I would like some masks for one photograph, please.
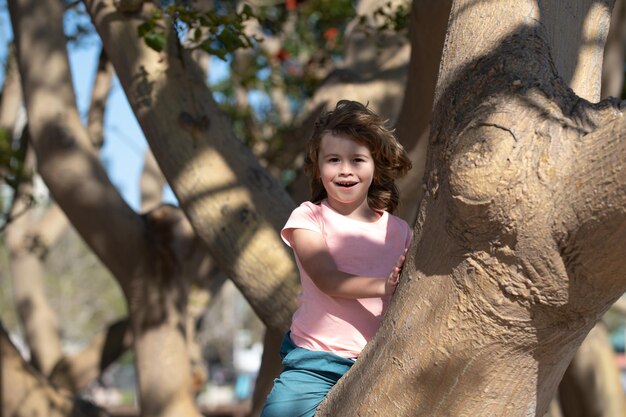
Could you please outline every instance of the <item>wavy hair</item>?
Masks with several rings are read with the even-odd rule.
[[[319,167],[319,155],[321,140],[325,134],[330,133],[337,135],[347,136],[360,144],[367,146],[371,153],[375,165],[373,181],[368,191],[368,203],[371,208],[377,210],[385,210],[392,213],[396,210],[399,199],[399,192],[394,180],[406,174],[412,165],[407,153],[395,137],[394,130],[387,127],[385,121],[365,105],[355,101],[342,100],[337,103],[335,108],[320,115],[314,125],[314,129],[307,145],[304,168],[309,177],[312,202],[317,204],[327,197],[327,193],[321,181]]]

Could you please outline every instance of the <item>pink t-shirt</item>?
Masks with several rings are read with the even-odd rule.
[[[282,238],[291,247],[292,229],[301,228],[321,233],[324,237],[330,253],[340,271],[349,273],[386,279],[392,270],[398,258],[410,244],[412,234],[407,222],[385,211],[376,222],[371,223],[354,220],[346,217],[333,210],[325,200],[319,206],[307,201],[293,211],[281,233]],[[341,357],[350,358],[357,358],[367,342],[373,338],[381,322],[383,310],[383,298],[350,299],[330,296],[319,290],[303,268],[296,255],[296,260],[300,273],[302,289],[298,299],[298,308],[293,317],[291,328],[291,338],[297,346],[311,350],[331,352]]]

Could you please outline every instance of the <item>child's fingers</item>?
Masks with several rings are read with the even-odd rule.
[[[406,254],[407,256],[408,249],[404,249],[403,253],[400,255],[397,261],[397,264],[395,265],[401,266],[403,265],[406,259]]]

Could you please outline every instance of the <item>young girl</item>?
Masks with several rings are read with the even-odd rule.
[[[330,389],[352,365],[368,341],[372,339],[380,324],[385,306],[396,289],[400,272],[412,234],[406,222],[391,214],[397,206],[399,197],[394,180],[403,175],[412,167],[407,154],[380,117],[358,102],[341,100],[333,110],[319,117],[308,145],[305,168],[310,177],[312,200],[304,203],[294,210],[281,233],[284,240],[294,251],[301,278],[302,287],[298,308],[293,317],[291,328],[281,347],[284,369],[275,382],[262,413],[262,417],[312,417],[317,407]]]

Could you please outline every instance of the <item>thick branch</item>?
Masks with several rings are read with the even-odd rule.
[[[10,258],[11,277],[13,284],[14,299],[19,319],[24,330],[26,340],[32,353],[32,364],[44,375],[48,375],[54,365],[62,356],[58,317],[49,304],[44,289],[44,273],[41,258],[42,252],[41,247],[31,233],[31,227],[35,219],[32,209],[19,217],[14,214],[28,209],[32,192],[32,184],[29,180],[20,184],[14,196],[13,206],[10,212],[14,220],[6,226],[6,244]],[[25,167],[31,171],[34,163],[34,152],[30,148],[26,154]]]
[[[99,149],[102,147],[104,140],[104,117],[106,101],[109,95],[113,73],[113,69],[103,49],[100,55],[96,74],[92,91],[91,100],[88,115],[87,130],[94,148]]]
[[[0,98],[0,128],[9,129],[10,133],[13,133],[13,130],[16,126],[19,113],[22,103],[22,93],[20,84],[19,73],[15,57],[14,48],[11,46],[6,69],[4,83],[2,87],[2,94]]]
[[[74,393],[86,388],[88,384],[97,378],[109,365],[115,361],[127,350],[132,346],[132,334],[130,330],[130,324],[128,320],[121,320],[111,325],[103,332],[93,337],[88,346],[78,353],[73,355],[64,357],[54,368],[48,379],[57,386],[68,390]]]
[[[64,214],[59,206],[54,202],[50,202],[43,216],[35,223],[30,225],[27,236],[30,241],[32,246],[40,256],[44,257],[58,240],[67,228],[69,223],[67,218]]]
[[[626,1],[622,0],[617,0],[612,13],[610,27],[605,48],[602,69],[602,85],[601,98],[614,97],[621,97],[624,78],[624,61],[626,41]]]
[[[572,165],[570,180],[567,186],[570,206],[566,216],[561,219],[565,231],[560,243],[568,270],[577,278],[593,279],[594,287],[602,286],[603,290],[618,296],[626,285],[626,274],[624,274],[624,259],[623,242],[626,231],[626,144],[626,118],[623,112],[611,121],[599,122],[600,128],[582,138],[577,145],[576,159]]]
[[[62,5],[57,2],[41,2],[29,0],[16,0],[9,3],[16,41],[26,103],[41,174],[56,200],[85,240],[120,282],[128,302],[134,335],[142,413],[156,417],[200,415],[191,396],[191,375],[183,332],[185,307],[187,294],[185,284],[177,269],[181,261],[170,246],[173,231],[168,228],[169,224],[154,218],[143,218],[132,211],[111,184],[92,147],[86,130],[82,127],[75,103],[62,27]],[[160,367],[153,366],[155,359],[161,363]],[[167,356],[167,362],[158,360]]]
[[[38,169],[55,200],[71,220],[77,230],[94,251],[117,277],[124,277],[136,268],[139,255],[130,256],[143,246],[143,222],[128,206],[110,182],[92,147],[87,133],[81,123],[70,76],[67,52],[60,19],[50,17],[62,15],[62,5],[55,2],[39,2],[25,0],[8,2],[17,46],[17,53],[31,134],[37,155]],[[34,29],[43,25],[51,30],[44,36],[39,36]],[[123,236],[110,235],[110,230],[125,230]],[[94,218],[107,219],[107,222],[93,222]],[[91,172],[87,177],[83,172]]]
[[[144,154],[144,163],[140,179],[141,207],[141,212],[143,213],[151,210],[157,207],[161,204],[163,192],[163,188],[166,182],[162,174],[151,150],[147,148]]]
[[[203,74],[195,68],[193,62],[171,37],[167,54],[161,55],[150,49],[136,35],[141,16],[126,17],[117,12],[110,1],[91,0],[85,3],[157,160],[183,209],[219,266],[236,282],[259,316],[274,327],[287,328],[294,308],[297,290],[297,273],[291,255],[278,234],[294,205],[280,184],[266,173],[243,143],[234,137],[229,121],[222,115],[205,83]],[[275,303],[276,297],[280,297],[285,303]]]
[[[540,20],[546,30],[554,61],[558,72],[579,97],[595,102],[600,99],[602,71],[602,58],[605,44],[609,30],[610,16],[610,9],[615,1],[580,0],[568,3],[568,7],[553,7],[547,2],[540,2]]]
[[[3,416],[22,417],[42,416],[55,417],[105,417],[106,415],[103,411],[91,404],[78,399],[74,400],[66,393],[53,386],[43,377],[35,372],[23,359],[11,341],[4,327],[0,325],[0,412]]]

